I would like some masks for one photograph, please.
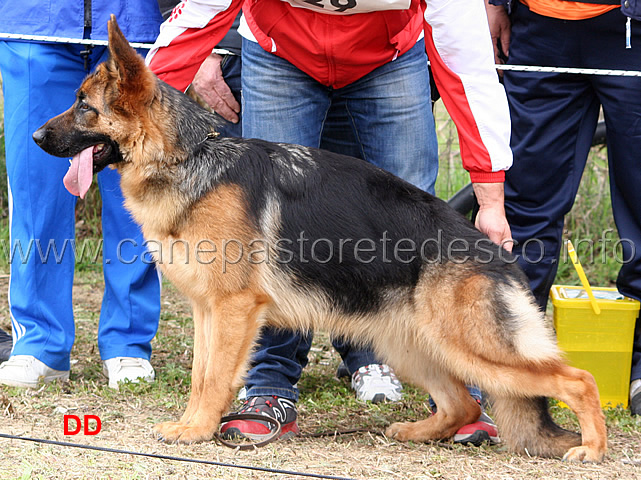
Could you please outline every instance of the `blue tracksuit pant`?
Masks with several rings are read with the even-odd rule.
[[[69,165],[68,161],[48,155],[37,146],[31,137],[32,133],[49,119],[70,107],[75,100],[75,92],[88,72],[79,53],[86,47],[78,45],[44,44],[17,42],[0,42],[0,69],[3,81],[6,159],[10,194],[10,245],[4,251],[14,253],[11,269],[9,299],[14,339],[13,355],[33,355],[53,369],[68,370],[70,366],[69,358],[75,336],[72,302],[72,286],[75,260],[73,250],[76,198],[65,190],[62,179]],[[143,240],[139,228],[124,209],[118,174],[115,170],[106,169],[97,176],[102,197],[103,259],[105,287],[98,331],[98,345],[103,360],[119,356],[150,358],[152,339],[157,331],[160,308],[160,281],[155,267],[144,254]],[[89,69],[106,58],[106,47],[95,47],[90,57]],[[82,298],[75,298],[75,304],[82,305]]]
[[[521,255],[520,262],[526,271],[539,304],[544,308],[557,270],[565,214],[571,210],[585,165],[601,107],[605,116],[612,202],[615,223],[622,241],[624,262],[618,275],[617,286],[621,293],[641,301],[641,173],[641,77],[579,75],[556,73],[505,72],[504,79],[511,110],[514,165],[506,175],[506,210],[514,238],[519,244],[514,252]],[[512,16],[512,33],[508,64],[606,69],[641,70],[641,23],[632,20],[631,49],[626,49],[625,36],[626,19],[617,9],[591,19],[576,21],[565,21],[537,15],[517,1]],[[638,321],[631,379],[641,378],[641,322]],[[537,239],[529,242],[524,251],[521,246],[530,239]]]

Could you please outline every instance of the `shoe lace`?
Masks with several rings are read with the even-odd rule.
[[[121,357],[123,358],[119,358],[119,363],[121,367],[136,367],[143,366],[143,362],[142,359],[138,358],[126,357]]]
[[[117,372],[127,369],[142,369],[147,372],[147,369],[143,358],[127,357],[119,357],[117,363],[115,367],[112,371]]]
[[[288,414],[289,410],[296,411],[291,401],[275,396],[257,396],[246,399],[241,408],[237,413],[241,414],[246,413],[256,413],[268,416],[274,418],[283,424],[288,423]]]
[[[400,383],[393,372],[388,365],[373,364],[365,367],[361,367],[355,374],[355,378],[360,378],[364,384],[375,383],[381,383],[388,384],[395,386]]]
[[[28,367],[32,365],[34,358],[30,356],[26,355],[20,355],[16,356],[12,356],[8,361],[3,364],[9,366],[24,367]]]

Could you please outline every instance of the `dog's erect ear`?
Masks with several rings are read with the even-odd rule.
[[[147,68],[142,57],[131,47],[118,25],[115,16],[112,14],[108,24],[108,34],[110,58],[107,62],[108,69],[113,74],[117,76],[119,89],[121,93],[125,93],[129,96],[135,96],[138,101],[144,101],[152,95],[155,84],[155,77],[151,71]]]

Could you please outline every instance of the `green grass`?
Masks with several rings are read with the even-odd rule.
[[[458,141],[458,135],[455,127],[441,101],[438,101],[435,107],[434,113],[437,133],[439,153],[439,172],[435,188],[437,197],[447,200],[462,188],[470,182],[469,175],[462,167]]]

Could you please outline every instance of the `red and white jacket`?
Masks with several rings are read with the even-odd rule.
[[[449,113],[457,126],[463,165],[470,173],[472,182],[501,182],[512,161],[512,153],[509,147],[510,121],[506,95],[497,78],[488,24],[483,0],[185,0],[175,8],[172,14],[161,27],[160,33],[146,60],[158,77],[180,90],[186,90],[202,62],[227,32],[242,6],[248,30],[244,35],[256,41],[266,50],[280,56],[325,85],[340,89],[409,50],[424,31],[427,52],[437,86]]]

